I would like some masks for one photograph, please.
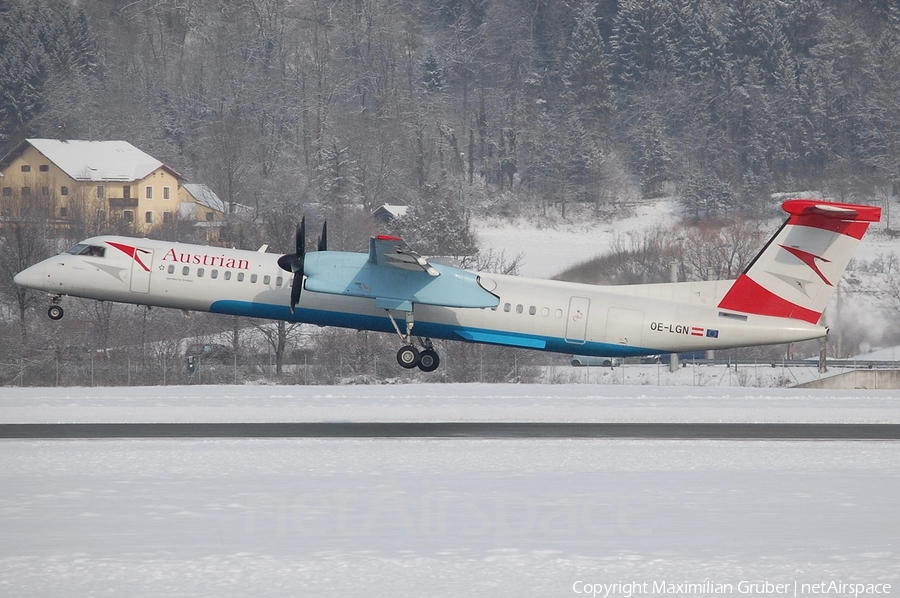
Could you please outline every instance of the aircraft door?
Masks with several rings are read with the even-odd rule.
[[[154,255],[153,250],[140,248],[135,247],[134,250],[131,272],[130,291],[138,293],[149,293],[151,271]]]
[[[606,328],[606,342],[626,346],[640,346],[642,341],[643,320],[644,314],[642,311],[619,308],[610,308],[608,312]]]
[[[586,333],[590,304],[590,299],[582,297],[571,297],[568,314],[566,329],[566,342],[576,344],[584,344],[586,339]]]

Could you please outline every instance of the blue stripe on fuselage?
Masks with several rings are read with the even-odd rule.
[[[560,353],[610,357],[626,357],[661,353],[661,350],[594,342],[570,343],[561,338],[436,323],[416,320],[414,330],[415,336],[528,348]],[[261,303],[219,299],[210,306],[210,312],[216,313],[311,324],[391,333],[395,332],[389,318],[325,310],[308,309],[297,307],[292,315],[288,306]]]

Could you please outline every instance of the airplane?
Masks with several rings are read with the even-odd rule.
[[[327,229],[324,225],[316,251],[306,251],[305,218],[297,228],[295,253],[278,255],[265,250],[250,251],[119,236],[94,236],[15,275],[15,284],[50,294],[49,317],[56,321],[64,316],[60,300],[64,296],[296,322],[398,334],[402,345],[396,355],[400,367],[432,372],[441,364],[432,339],[446,339],[589,356],[622,357],[689,352],[795,342],[826,337],[828,329],[817,324],[836,285],[870,223],[881,221],[879,207],[794,198],[782,204],[789,217],[741,274],[733,280],[602,286],[471,271],[427,260],[396,236],[382,235],[370,238],[368,254],[327,250]]]

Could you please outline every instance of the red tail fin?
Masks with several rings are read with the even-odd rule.
[[[881,209],[873,206],[833,203],[797,199],[787,201],[782,205],[789,218],[730,288],[720,303],[720,308],[747,313],[798,319],[813,323],[817,323],[853,253],[871,223],[880,221]]]

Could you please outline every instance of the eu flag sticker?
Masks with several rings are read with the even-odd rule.
[[[707,329],[706,332],[706,337],[711,338],[718,338],[718,330],[711,329]]]

